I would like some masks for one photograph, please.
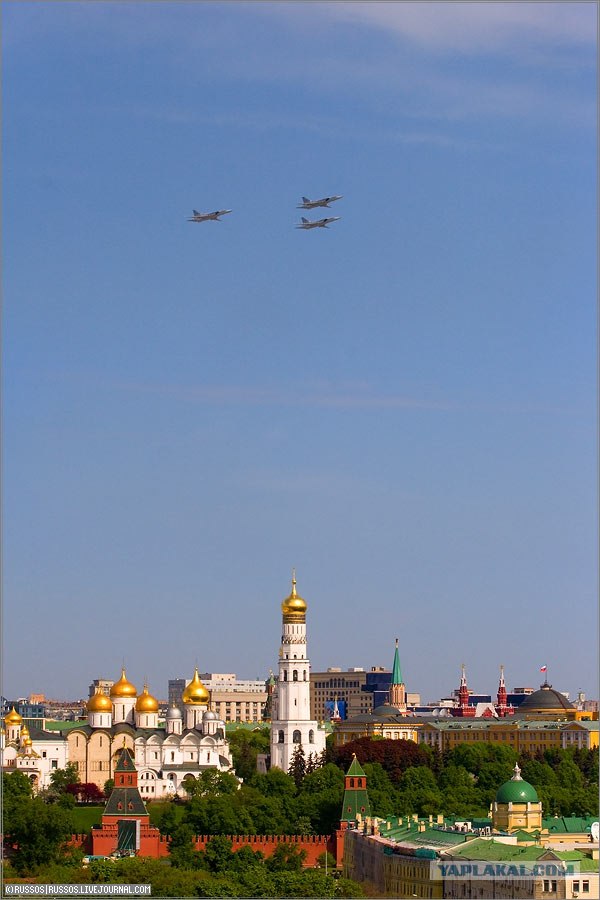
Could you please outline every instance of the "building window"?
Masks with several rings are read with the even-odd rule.
[[[314,731],[311,729],[309,732],[309,743],[314,743]]]
[[[51,768],[56,769],[58,768],[58,760],[54,759],[51,762]]]
[[[278,743],[284,743],[284,732],[283,730],[279,730],[278,735]]]
[[[298,672],[297,670],[293,670],[293,681],[296,682],[298,681]]]
[[[283,674],[283,680],[286,681],[287,681],[287,671],[284,671]]]
[[[590,884],[589,880],[583,880],[582,883],[582,892],[585,893],[589,893],[590,889]]]
[[[293,743],[301,744],[301,734],[300,730],[294,730],[293,735]]]

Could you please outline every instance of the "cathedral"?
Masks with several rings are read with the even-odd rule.
[[[300,745],[307,759],[310,755],[317,759],[325,748],[325,730],[318,722],[310,719],[310,662],[307,655],[306,628],[306,615],[307,605],[304,599],[297,594],[295,573],[293,573],[291,594],[282,602],[282,634],[279,655],[278,680],[274,696],[271,726],[271,765],[288,773],[293,754]]]
[[[158,701],[149,693],[147,684],[139,695],[135,687],[127,678],[123,667],[120,679],[111,686],[109,697],[98,689],[87,703],[88,723],[72,729],[67,736],[69,747],[68,760],[77,765],[81,782],[94,783],[103,789],[106,781],[113,778],[116,765],[123,747],[127,747],[132,753],[138,773],[140,793],[145,800],[174,796],[184,790],[186,781],[199,776],[205,769],[232,770],[232,760],[225,735],[225,724],[209,707],[209,692],[200,680],[197,667],[192,680],[182,693],[183,711],[174,705],[168,709],[165,724],[158,725]]]

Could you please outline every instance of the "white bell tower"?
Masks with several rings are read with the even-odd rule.
[[[306,603],[296,592],[295,571],[292,578],[292,592],[281,604],[283,619],[281,645],[279,653],[279,674],[271,726],[271,765],[288,772],[294,752],[300,744],[307,759],[310,754],[319,756],[325,748],[325,732],[316,721],[310,719],[310,662],[307,656],[306,633]]]

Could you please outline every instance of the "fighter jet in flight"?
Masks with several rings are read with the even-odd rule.
[[[203,213],[193,210],[193,216],[187,219],[191,222],[202,222],[211,220],[216,221],[220,221],[220,217],[224,215],[232,212],[232,210],[224,209],[226,210],[219,210],[208,213]]]
[[[302,216],[302,221],[295,226],[298,228],[305,229],[320,228],[324,228],[328,227],[328,224],[337,221],[342,217],[334,217],[324,218],[320,220],[310,221],[303,217]]]
[[[337,200],[342,199],[343,195],[338,195],[311,201],[309,198],[303,196],[301,204],[296,207],[300,209],[312,209],[318,207],[325,207],[329,208],[330,203]]]

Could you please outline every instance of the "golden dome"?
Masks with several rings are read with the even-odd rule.
[[[23,738],[23,744],[26,746],[32,746],[32,740],[29,735],[28,735]]]
[[[19,725],[23,723],[23,719],[19,713],[15,710],[14,705],[10,712],[4,716],[4,721],[6,726]]]
[[[112,712],[112,703],[108,696],[99,689],[97,687],[95,694],[87,701],[87,708],[88,712]]]
[[[292,590],[290,595],[282,602],[281,607],[284,619],[290,619],[304,622],[307,606],[305,600],[296,594],[296,580],[294,571],[292,582]]]
[[[135,708],[137,712],[157,713],[159,708],[158,701],[153,696],[149,694],[147,684],[144,685],[143,693],[138,697]]]
[[[200,680],[197,667],[196,667],[193,679],[186,687],[182,694],[183,703],[194,705],[207,705],[209,698],[209,692]]]
[[[124,667],[123,666],[121,677],[110,689],[110,697],[123,698],[131,698],[137,696],[137,691],[134,685],[127,680]]]

